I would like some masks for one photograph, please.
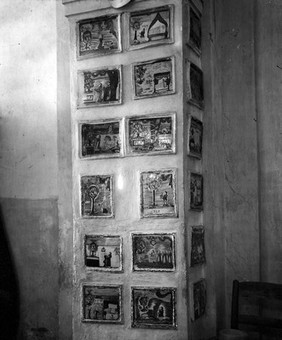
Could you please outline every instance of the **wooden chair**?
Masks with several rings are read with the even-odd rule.
[[[235,329],[239,329],[250,332],[250,334],[259,334],[259,339],[282,339],[282,284],[278,284],[261,282],[240,282],[234,279],[233,284],[232,302],[231,319],[231,328]]]

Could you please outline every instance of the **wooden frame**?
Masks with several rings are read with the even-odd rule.
[[[176,296],[176,288],[166,287],[132,287],[131,290],[132,323],[132,328],[139,328],[172,329],[177,329],[176,318]]]
[[[148,98],[166,95],[175,94],[175,60],[174,55],[170,57],[162,58],[132,64],[132,74],[134,93],[134,99]]]
[[[192,267],[203,264],[206,262],[205,246],[205,231],[203,226],[192,226],[191,245],[191,255],[190,266]]]
[[[176,153],[175,138],[176,130],[176,117],[175,113],[164,113],[162,114],[154,114],[130,117],[126,118],[125,128],[126,134],[126,156],[146,155],[167,154]]]
[[[190,186],[190,209],[193,210],[198,211],[202,211],[203,209],[203,178],[202,174],[194,173],[191,172],[190,175],[190,182],[189,180]]]
[[[77,59],[80,60],[80,59],[96,57],[108,54],[117,53],[122,51],[121,34],[121,14],[113,14],[98,17],[85,19],[77,22],[76,26],[77,44]]]
[[[188,129],[187,148],[187,152],[189,156],[194,157],[200,159],[202,158],[203,135],[203,123],[199,120],[196,118],[192,116],[189,117]]]
[[[123,272],[123,253],[122,240],[120,236],[108,235],[85,235],[84,240],[84,262],[87,269],[98,271],[111,272]]]
[[[123,157],[124,155],[123,128],[122,119],[104,119],[106,120],[92,121],[79,121],[79,157],[82,159],[95,159],[104,158]]]
[[[95,285],[88,283],[82,285],[82,294],[81,298],[82,304],[82,322],[86,322],[108,324],[119,324],[123,323],[122,295],[122,285]]]
[[[168,170],[148,171],[140,173],[140,180],[141,202],[140,206],[141,210],[141,218],[154,217],[177,217],[176,190],[176,172],[173,168]]]
[[[175,271],[175,234],[164,233],[146,234],[138,234],[132,233],[132,265],[133,271],[156,271],[160,272],[167,271]]]
[[[128,36],[129,36],[128,45],[130,50],[139,49],[162,44],[170,43],[174,42],[174,5],[165,5],[167,6],[158,7],[132,12],[127,13],[126,18],[127,22]]]
[[[206,280],[204,279],[200,279],[199,281],[192,283],[193,303],[193,309],[192,320],[195,321],[204,315],[205,315],[206,309],[207,299],[207,295]]]
[[[282,330],[282,284],[257,281],[243,281],[233,280],[231,312],[231,329],[244,329],[244,331],[248,331],[258,333],[258,339],[277,339],[281,338]]]
[[[113,195],[113,175],[85,175],[80,177],[80,194],[81,218],[114,218]]]
[[[187,93],[187,98],[188,102],[200,108],[201,109],[203,109],[204,105],[204,99],[203,78],[203,73],[201,69],[196,65],[188,60],[187,59],[185,63],[186,65],[186,71]]]
[[[202,35],[201,18],[201,14],[199,10],[195,6],[190,3],[189,8],[189,38],[188,45],[199,57],[201,54],[201,45]]]
[[[78,98],[77,102],[78,108],[95,107],[101,106],[118,105],[122,103],[122,67],[120,64],[115,66],[106,66],[93,69],[82,70],[78,71]]]

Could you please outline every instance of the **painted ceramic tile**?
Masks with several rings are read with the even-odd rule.
[[[77,26],[78,42],[78,57],[85,57],[89,56],[91,57],[98,56],[109,53],[120,52],[121,50],[120,27],[120,15],[112,15],[110,16],[106,16],[88,19],[78,22]]]
[[[174,57],[170,57],[139,63],[133,64],[133,73],[134,95],[134,99],[139,99],[141,98],[158,96],[171,94],[175,93]]]
[[[85,263],[86,267],[102,271],[112,271],[116,272],[122,270],[122,247],[121,238],[118,236],[92,235],[86,235],[84,243],[85,251]]]
[[[193,117],[190,117],[189,123],[188,144],[188,152],[189,156],[195,157],[201,159],[202,155],[202,150],[203,130],[203,125],[201,121]]]
[[[187,74],[187,90],[188,88],[187,94],[188,100],[190,103],[195,105],[201,108],[204,106],[204,102],[203,81],[203,73],[201,69],[194,64],[187,61],[186,60]]]
[[[206,262],[205,249],[204,228],[203,226],[194,226],[192,227],[191,246],[191,267],[201,264],[203,264]]]
[[[206,281],[204,278],[193,284],[193,291],[194,311],[194,320],[196,320],[198,319],[205,314],[206,306]]]
[[[175,270],[175,239],[174,234],[132,234],[133,260],[133,271],[171,271]]]
[[[126,134],[127,142],[127,154],[135,154],[133,155],[142,154],[150,154],[171,153],[175,153],[175,115],[171,114],[165,115],[155,115],[139,117],[133,117],[128,119],[126,124],[127,130]]]
[[[190,176],[190,209],[193,210],[203,210],[203,177],[201,174],[191,173]]]
[[[201,41],[202,37],[201,26],[201,20],[200,16],[197,11],[190,7],[190,29],[189,44],[199,55],[201,52]]]
[[[176,201],[175,184],[175,170],[162,170],[160,171],[153,171],[145,172],[141,173],[141,217],[177,217]]]
[[[82,286],[82,307],[83,309],[82,316],[83,314],[82,321],[86,322],[103,323],[122,323],[122,306],[121,301],[122,297],[121,286],[100,286],[87,284]]]
[[[97,123],[96,122],[82,123],[80,125],[80,157],[85,158],[91,157],[95,157],[99,158],[99,156],[106,157],[116,157],[121,155],[121,134],[120,121],[104,121]]]
[[[173,31],[172,23],[173,21],[173,6],[164,6],[161,7],[130,13],[129,18],[129,44],[131,47],[140,48],[157,44],[162,43],[168,43],[173,41],[172,37]]]
[[[132,287],[132,327],[143,328],[173,329],[176,329],[175,294],[176,288],[164,288],[142,287]]]
[[[82,217],[93,217],[91,218],[100,217],[113,217],[112,187],[112,176],[104,175],[98,175],[94,176],[81,176],[81,213]]]
[[[121,104],[121,67],[117,66],[107,67],[96,69],[81,71],[79,71],[78,76],[78,106],[89,106],[112,105]]]

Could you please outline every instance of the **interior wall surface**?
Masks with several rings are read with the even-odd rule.
[[[225,301],[224,305],[218,301],[219,328],[230,327],[232,281],[235,279],[240,280],[259,280],[260,264],[259,196],[258,161],[257,152],[258,138],[257,134],[256,93],[255,46],[255,12],[254,1],[244,0],[235,1],[229,0],[214,1],[214,15],[215,35],[210,37],[213,41],[216,64],[219,73],[214,76],[218,91],[215,100],[219,109],[216,114],[218,126],[215,130],[219,135],[217,139],[218,143],[218,155],[216,159],[223,178],[216,179],[218,185],[217,192],[222,194],[222,204],[220,208],[222,212],[221,220],[222,226],[217,238],[223,238],[224,248],[221,257],[217,256],[219,263],[224,262],[225,284],[223,288],[218,281],[217,290],[218,296],[222,296]]]
[[[281,246],[282,236],[281,226],[282,218],[282,179],[281,175],[282,163],[282,142],[281,138],[282,130],[282,120],[281,109],[282,101],[281,97],[282,83],[282,59],[281,55],[282,23],[282,4],[279,0],[274,1],[258,0],[256,4],[256,56],[257,90],[258,128],[259,181],[260,189],[260,213],[261,235],[260,243],[261,255],[261,280],[268,282],[281,283],[282,279],[281,266],[282,250]]]
[[[0,137],[1,142],[0,191],[2,213],[19,283],[21,318],[21,339],[41,338],[56,339],[58,328],[57,312],[58,308],[58,277],[57,254],[58,249],[57,166],[57,111],[56,102],[57,98],[56,35],[56,0],[17,0],[13,1],[5,0],[0,2],[0,28],[1,38],[0,61],[0,74],[1,78],[0,91],[1,102]]]
[[[73,280],[73,229],[72,220],[73,216],[72,209],[72,148],[70,147],[72,143],[71,131],[70,86],[69,39],[69,24],[65,14],[65,10],[61,1],[56,1],[57,13],[57,103],[58,153],[58,206],[59,228],[58,249],[59,271],[59,296],[58,303],[59,339],[67,340],[72,339],[72,316]]]

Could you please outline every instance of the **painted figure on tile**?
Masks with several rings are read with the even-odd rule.
[[[94,322],[110,323],[114,323],[121,322],[120,313],[120,300],[121,292],[120,287],[116,286],[94,286],[89,285],[83,287],[83,321]]]
[[[173,136],[173,116],[155,117],[150,117],[150,116],[146,118],[130,118],[128,122],[128,148],[131,153],[148,153],[169,152],[173,152],[174,143]]]
[[[171,8],[167,6],[136,12],[130,14],[130,46],[139,45],[147,45],[151,42],[165,41],[165,40],[170,38],[171,22]]]
[[[133,66],[135,91],[135,99],[146,97],[150,97],[170,94],[175,92],[174,89],[173,61],[173,56],[168,58],[158,59],[136,64]]]
[[[176,214],[175,199],[174,171],[169,170],[167,171],[154,171],[141,174],[141,187],[142,193],[141,210],[143,217],[154,216],[173,216]]]
[[[133,320],[132,327],[154,328],[167,329],[175,327],[175,319],[174,296],[174,290],[170,289],[148,288],[133,288],[132,292],[133,296]]]
[[[90,235],[85,235],[85,265],[92,268],[102,270],[106,269],[112,271],[121,271],[122,267],[121,250],[121,238],[118,236],[91,235]]]
[[[78,23],[79,39],[79,56],[95,55],[99,55],[120,50],[120,43],[118,37],[119,24],[118,21],[119,20],[117,15],[113,16],[107,16],[90,19],[83,20]]]
[[[203,177],[201,174],[191,173],[190,184],[190,208],[196,210],[202,210],[203,208]]]
[[[100,216],[111,217],[113,213],[112,208],[112,199],[111,176],[81,176],[81,212],[83,217],[96,217]]]
[[[114,155],[120,153],[120,122],[100,122],[102,123],[82,124],[81,129],[81,157],[87,157],[103,155]]]
[[[133,270],[154,270],[158,271],[165,270],[169,271],[173,270],[175,265],[174,260],[174,239],[173,235],[165,234],[133,234]]]

